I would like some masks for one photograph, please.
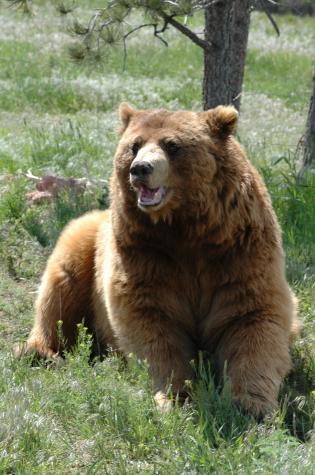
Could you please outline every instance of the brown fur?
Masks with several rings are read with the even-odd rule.
[[[123,134],[116,153],[111,189],[111,206],[109,211],[90,213],[70,223],[61,236],[47,264],[37,298],[35,323],[27,344],[27,350],[35,350],[44,356],[54,356],[60,351],[55,324],[61,318],[66,339],[71,346],[75,338],[75,324],[84,319],[95,335],[99,345],[108,345],[127,354],[131,352],[148,361],[157,393],[157,403],[165,403],[164,393],[170,382],[174,393],[185,393],[185,381],[194,378],[191,362],[201,350],[214,356],[219,372],[226,365],[234,399],[246,409],[257,415],[263,415],[276,407],[280,383],[290,368],[289,341],[298,328],[295,299],[286,281],[280,229],[264,184],[255,169],[247,160],[241,147],[232,135],[237,123],[237,112],[231,107],[220,107],[203,113],[155,111],[135,111],[123,103],[120,111]],[[153,157],[160,164],[147,180],[152,189],[162,184],[170,191],[158,206],[141,208],[137,202],[137,183],[130,178],[130,167],[134,160],[143,161],[142,155]],[[173,158],[166,152],[168,140],[176,140],[180,147]],[[132,146],[136,139],[144,152],[134,157]]]

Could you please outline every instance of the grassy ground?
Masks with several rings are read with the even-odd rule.
[[[278,19],[282,35],[277,39],[263,14],[253,14],[239,134],[251,160],[259,167],[265,178],[282,226],[287,259],[287,275],[299,298],[305,330],[292,351],[295,368],[284,384],[281,395],[281,408],[273,420],[260,424],[239,414],[231,404],[227,387],[220,394],[214,386],[206,368],[200,366],[198,384],[193,390],[193,403],[168,415],[158,414],[154,407],[145,365],[131,358],[127,368],[118,358],[113,357],[92,366],[89,362],[89,339],[82,330],[77,350],[56,367],[31,366],[27,360],[15,361],[11,352],[14,343],[26,338],[32,322],[34,294],[47,257],[61,229],[68,220],[88,209],[106,204],[106,186],[78,200],[66,194],[51,205],[28,207],[25,195],[35,186],[23,175],[30,169],[36,176],[50,172],[71,176],[108,179],[116,143],[117,107],[121,100],[127,100],[139,107],[200,108],[202,59],[199,49],[173,32],[169,32],[170,48],[166,49],[144,32],[130,43],[126,72],[121,72],[122,56],[120,51],[111,52],[104,63],[95,68],[79,66],[69,60],[65,46],[73,40],[66,35],[66,21],[57,15],[49,2],[37,2],[35,18],[27,18],[8,10],[4,1],[0,5],[0,342],[0,474],[66,474],[70,473],[147,474],[276,474],[315,473],[314,423],[315,415],[315,343],[314,339],[315,295],[315,183],[312,177],[299,180],[296,147],[303,131],[310,92],[312,64],[314,53],[315,20],[285,16]],[[84,1],[76,14],[85,14]]]

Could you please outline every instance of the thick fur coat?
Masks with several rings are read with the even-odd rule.
[[[263,415],[276,408],[279,388],[282,380],[290,368],[289,342],[299,328],[294,297],[286,281],[280,229],[268,194],[260,176],[246,158],[242,148],[233,136],[237,121],[237,113],[233,107],[220,107],[204,112],[137,111],[122,103],[120,110],[122,136],[116,152],[111,187],[111,206],[107,212],[95,211],[71,222],[63,232],[48,262],[37,297],[35,323],[27,343],[27,351],[33,350],[45,357],[55,357],[61,349],[57,334],[57,321],[62,320],[65,339],[70,347],[75,341],[76,326],[83,318],[95,336],[96,346],[101,353],[106,346],[127,354],[131,352],[148,361],[158,404],[166,404],[165,393],[170,384],[174,395],[185,396],[187,380],[195,378],[191,362],[201,350],[214,358],[217,371],[222,374],[225,365],[234,399],[254,415]]]

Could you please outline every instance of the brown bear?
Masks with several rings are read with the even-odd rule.
[[[65,342],[71,347],[75,341],[76,324],[83,319],[94,335],[100,351],[106,346],[147,360],[152,376],[158,404],[167,405],[166,390],[171,385],[173,395],[184,396],[187,382],[195,377],[191,362],[201,350],[212,357],[219,373],[225,366],[234,399],[254,415],[261,416],[276,408],[279,387],[290,366],[289,346],[291,337],[298,329],[295,299],[286,281],[280,229],[267,191],[258,173],[248,161],[241,146],[233,136],[239,115],[234,108],[221,106],[204,112],[153,110],[135,110],[123,102],[120,107],[121,137],[114,160],[114,168],[111,184],[111,205],[108,211],[95,211],[71,222],[63,232],[48,262],[39,290],[36,306],[35,323],[26,345],[28,351],[33,350],[45,357],[55,357],[61,349],[57,331],[57,321],[62,319]]]

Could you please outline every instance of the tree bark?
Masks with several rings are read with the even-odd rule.
[[[315,70],[314,68],[313,77],[313,85],[311,98],[306,127],[306,131],[304,140],[303,161],[303,170],[308,169],[315,169]]]
[[[203,92],[203,104],[205,110],[220,105],[226,105],[233,104],[238,110],[240,107],[241,96],[250,20],[250,10],[251,0],[223,0],[217,2],[210,6],[205,10],[205,39],[209,44],[209,48],[204,49],[204,69]]]

